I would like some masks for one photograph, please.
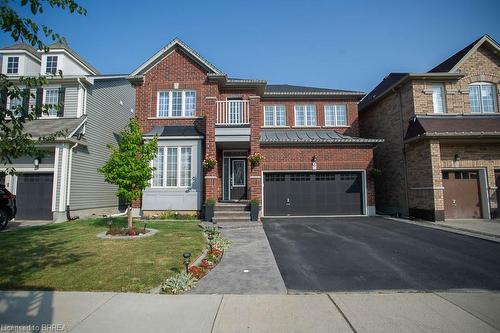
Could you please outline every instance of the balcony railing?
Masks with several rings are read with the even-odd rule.
[[[216,125],[244,125],[250,123],[249,112],[249,100],[228,100],[226,101],[217,101],[217,114]]]

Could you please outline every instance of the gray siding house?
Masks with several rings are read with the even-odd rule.
[[[31,133],[34,139],[62,130],[65,135],[42,147],[47,153],[39,158],[24,157],[14,161],[12,166],[16,169],[16,175],[6,177],[4,181],[7,188],[17,196],[18,213],[15,219],[25,219],[63,221],[74,216],[82,217],[91,215],[118,212],[119,202],[116,196],[116,186],[106,183],[103,176],[97,170],[109,158],[108,144],[117,144],[118,133],[125,127],[134,113],[135,93],[125,75],[102,75],[72,49],[63,44],[52,44],[48,53],[38,51],[25,44],[16,44],[0,49],[0,53],[3,57],[2,72],[15,82],[20,76],[52,74],[62,69],[63,77],[53,76],[45,87],[31,90],[35,98],[30,98],[29,105],[42,104],[58,104],[63,107],[54,110],[34,121],[27,123],[25,129]],[[22,101],[2,100],[7,108]]]

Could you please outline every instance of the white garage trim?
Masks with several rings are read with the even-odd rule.
[[[305,170],[266,170],[261,172],[261,201],[262,217],[266,217],[264,214],[264,200],[265,202],[264,193],[264,173],[282,173],[305,172],[309,173],[332,172],[357,172],[362,174],[362,179],[363,211],[363,215],[314,215],[314,217],[345,217],[368,216],[369,214],[368,200],[367,191],[367,175],[365,169],[342,169],[330,170],[332,169],[324,170]],[[290,218],[290,216],[272,216],[272,218]],[[293,217],[310,217],[309,215],[299,216],[294,215]]]

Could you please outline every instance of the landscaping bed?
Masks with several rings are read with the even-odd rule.
[[[197,281],[202,278],[219,263],[223,256],[224,252],[230,245],[230,241],[222,237],[218,228],[216,227],[204,227],[203,230],[210,248],[193,262],[187,265],[187,270],[180,273],[169,278],[162,284],[161,289],[164,293],[173,294],[178,294],[186,292],[195,287]]]
[[[135,241],[111,241],[98,238],[96,234],[110,230],[106,219],[89,219],[25,228],[0,234],[0,246],[3,250],[0,259],[0,289],[31,289],[54,290],[96,291],[146,292],[158,286],[167,278],[185,270],[182,254],[189,251],[195,257],[201,255],[206,248],[206,240],[198,225],[199,221],[178,221],[174,222],[156,221],[148,221],[146,225],[159,231],[153,236]],[[112,218],[112,226],[118,228],[126,228],[126,218]],[[143,223],[136,222],[137,229],[143,229]]]

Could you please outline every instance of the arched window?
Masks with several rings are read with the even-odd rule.
[[[471,111],[473,113],[491,113],[496,112],[497,108],[497,104],[496,89],[495,85],[490,83],[484,82],[476,82],[469,85],[469,96]]]

